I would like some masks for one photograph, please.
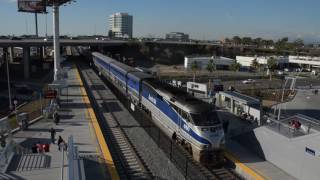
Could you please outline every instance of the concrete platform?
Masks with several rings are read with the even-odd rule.
[[[247,179],[273,179],[290,180],[295,178],[291,176],[276,166],[260,157],[258,153],[262,151],[260,146],[246,135],[257,126],[256,125],[241,121],[239,118],[232,114],[223,110],[219,110],[218,113],[219,117],[223,120],[228,120],[229,122],[228,134],[226,136],[226,157],[234,163],[236,167],[236,171],[242,175]],[[248,149],[251,148],[251,151]]]
[[[56,140],[60,135],[66,142],[71,134],[74,139],[74,143],[78,148],[80,157],[83,159],[84,169],[87,179],[111,179],[111,174],[106,167],[103,156],[100,150],[100,146],[91,120],[92,116],[90,113],[90,103],[85,100],[86,95],[83,91],[83,86],[79,79],[79,75],[76,67],[70,64],[66,64],[64,67],[69,68],[68,73],[68,77],[66,80],[69,87],[62,90],[61,97],[61,107],[59,112],[61,119],[59,124],[55,125],[51,119],[47,120],[43,119],[36,123],[30,126],[28,130],[19,132],[13,135],[14,141],[18,143],[23,147],[30,150],[32,145],[37,142],[44,143],[50,143],[50,135],[49,130],[52,126],[56,131]],[[1,175],[0,174],[0,179],[10,179],[51,180],[56,180],[61,178],[62,152],[58,150],[57,144],[50,144],[50,152],[41,154],[33,154],[29,153],[21,155],[15,155],[6,173]],[[68,173],[68,167],[67,154],[65,153],[63,173],[64,175],[64,179],[67,179]]]

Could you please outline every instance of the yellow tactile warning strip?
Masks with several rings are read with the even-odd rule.
[[[250,168],[244,164],[240,162],[240,160],[230,153],[231,152],[225,151],[225,156],[230,160],[239,168],[247,174],[251,176],[253,178],[251,179],[260,180],[266,180],[271,179],[261,175]]]
[[[113,161],[112,157],[105,139],[103,135],[99,124],[97,120],[96,116],[92,107],[89,99],[85,89],[82,82],[78,69],[76,67],[77,73],[77,78],[79,82],[81,87],[80,88],[82,94],[83,102],[86,104],[87,108],[87,114],[91,122],[93,127],[101,149],[102,155],[103,153],[104,160],[107,165],[112,180],[118,180],[120,179],[117,171]]]

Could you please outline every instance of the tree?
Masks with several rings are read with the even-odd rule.
[[[304,43],[302,39],[298,38],[299,39],[296,39],[293,43],[296,49],[297,48],[302,48],[304,45]]]
[[[213,59],[210,59],[210,60],[206,68],[211,74],[214,70],[216,70],[216,65],[214,63]]]
[[[242,40],[242,44],[247,45],[251,45],[252,43],[252,38],[250,37],[243,37]]]
[[[261,47],[262,44],[263,46],[263,39],[261,38],[256,38],[253,40],[253,44],[257,46],[257,47]]]
[[[274,57],[270,57],[267,61],[267,65],[269,70],[270,80],[272,80],[272,74],[273,72],[276,68],[278,64],[277,63],[276,59]]]
[[[230,70],[235,71],[239,71],[241,67],[241,64],[239,63],[235,63],[230,66]]]
[[[229,38],[225,38],[224,41],[225,44],[231,44],[231,40]]]
[[[193,73],[193,82],[195,82],[196,71],[199,69],[199,66],[197,61],[193,61],[191,65],[191,69]]]
[[[236,45],[240,45],[241,43],[241,38],[238,36],[234,36],[232,39],[233,43]]]
[[[288,37],[284,37],[284,38],[278,40],[275,45],[276,45],[276,47],[278,51],[282,51],[286,49],[288,46]]]
[[[250,66],[255,70],[257,70],[259,68],[259,64],[256,58],[252,61],[252,62]]]

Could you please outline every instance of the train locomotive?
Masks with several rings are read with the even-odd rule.
[[[151,116],[153,121],[166,135],[186,148],[196,161],[203,163],[217,165],[223,163],[223,150],[225,139],[222,124],[212,106],[193,97],[186,92],[162,82],[158,80],[149,74],[142,72],[97,52],[92,53],[93,62],[100,75],[106,77],[122,94],[130,99],[132,106],[140,108],[146,112]]]

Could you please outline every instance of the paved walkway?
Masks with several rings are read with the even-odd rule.
[[[50,135],[49,130],[52,126],[57,132],[56,137],[61,136],[66,142],[71,134],[74,139],[74,144],[78,146],[79,154],[83,159],[85,172],[87,179],[109,179],[109,174],[106,169],[103,162],[100,157],[101,157],[100,147],[88,116],[88,106],[83,99],[82,85],[79,81],[78,73],[75,67],[69,64],[64,66],[69,68],[67,83],[69,87],[63,90],[62,90],[60,115],[61,119],[60,123],[56,125],[50,120],[43,119],[33,125],[31,125],[27,131],[21,131],[13,135],[15,141],[25,148],[30,149],[33,144],[38,142],[43,143],[50,143]],[[62,154],[58,149],[57,144],[51,144],[50,148],[50,152],[41,154],[33,154],[15,155],[7,171],[7,174],[1,174],[0,179],[10,179],[9,176],[13,179],[48,180],[57,180],[61,178]],[[68,171],[67,153],[65,154],[64,163],[64,179],[67,179]]]

